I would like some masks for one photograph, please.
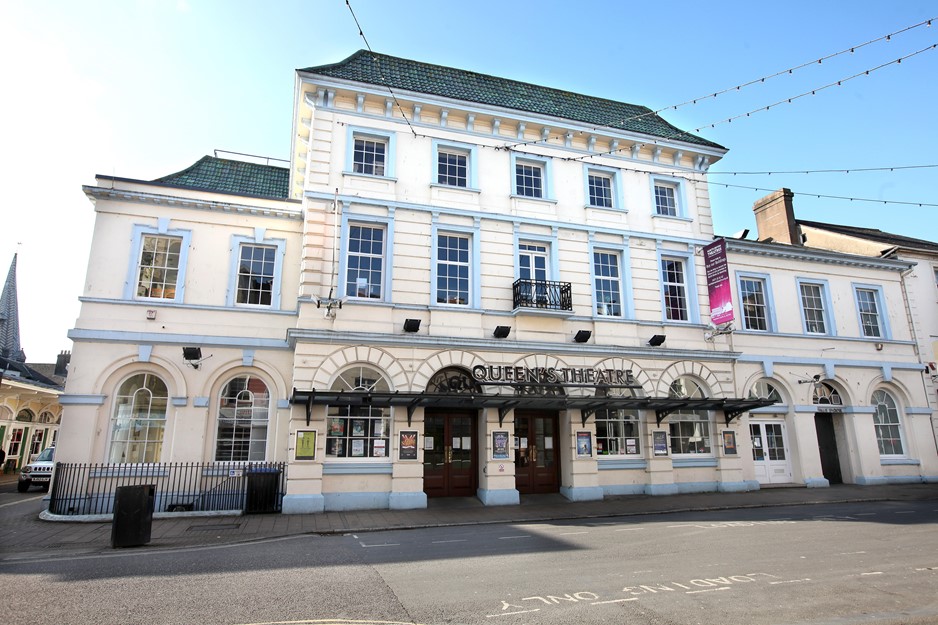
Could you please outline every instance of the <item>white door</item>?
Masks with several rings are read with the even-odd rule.
[[[753,462],[757,481],[761,484],[792,483],[792,474],[789,450],[784,421],[750,421],[750,430],[752,445]]]

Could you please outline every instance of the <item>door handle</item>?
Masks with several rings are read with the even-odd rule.
[[[445,447],[444,456],[444,464],[450,464],[452,461],[452,447]]]
[[[531,459],[532,463],[536,463],[537,461],[537,447],[531,447],[530,450]]]

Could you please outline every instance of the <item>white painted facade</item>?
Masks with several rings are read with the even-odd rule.
[[[97,220],[66,393],[60,461],[113,462],[122,383],[146,373],[164,382],[167,405],[161,441],[148,461],[212,462],[222,451],[221,392],[233,379],[259,379],[270,396],[262,459],[288,462],[283,512],[425,507],[429,496],[462,494],[457,478],[488,506],[516,504],[524,492],[558,492],[575,501],[618,495],[757,489],[761,483],[827,485],[815,427],[815,412],[830,415],[843,481],[863,484],[938,479],[938,454],[918,440],[928,421],[921,366],[902,307],[901,274],[908,264],[738,241],[729,242],[729,265],[738,320],[740,275],[757,275],[771,284],[772,328],[707,338],[709,313],[702,247],[714,238],[705,169],[723,155],[723,148],[644,135],[555,117],[396,89],[394,102],[384,88],[300,71],[297,76],[288,200],[261,199],[106,177],[84,190],[95,205]],[[569,370],[568,396],[594,395],[594,371],[631,371],[645,401],[618,435],[610,434],[622,421],[591,409],[548,409],[521,396],[491,400],[507,386],[476,389],[489,399],[434,405],[428,396],[442,372],[461,372],[469,379],[475,367]],[[140,297],[140,239],[148,235],[182,241],[179,278],[171,298]],[[234,298],[240,245],[275,248],[279,261],[270,305],[240,306]],[[756,383],[766,379],[781,393],[778,405],[741,414],[668,408],[665,400],[684,390],[701,400],[746,399]],[[904,453],[880,456],[870,394],[885,389],[898,400]],[[889,337],[875,343],[859,338],[850,290],[859,283],[882,295]],[[832,332],[806,336],[798,303],[799,280],[825,285]],[[751,424],[759,425],[759,451],[784,430],[785,461],[755,462]],[[463,156],[465,185],[440,183],[438,152]],[[843,407],[827,414],[813,404],[814,376],[843,397]],[[543,198],[525,197],[516,186],[518,173],[538,169]],[[590,205],[590,175],[608,180],[612,207]],[[370,392],[418,397],[411,404],[369,407]],[[659,215],[655,184],[673,191],[673,215]],[[358,398],[340,406],[319,403],[315,396],[343,391]],[[316,432],[315,458],[298,459],[298,432],[307,440]],[[554,296],[569,284],[570,299],[559,306],[538,307],[539,297]],[[203,359],[195,369],[181,357],[184,346],[200,346]],[[356,167],[355,157],[382,148],[385,156]],[[685,299],[666,307],[664,280]],[[428,471],[443,470],[440,490],[432,490]],[[508,434],[507,458],[494,446],[501,432]],[[406,320],[419,320],[417,331],[404,331]],[[662,345],[648,346],[654,334],[666,336]],[[506,338],[493,336],[498,326],[510,327]],[[415,458],[405,448],[416,433]],[[470,475],[450,470],[461,461]]]

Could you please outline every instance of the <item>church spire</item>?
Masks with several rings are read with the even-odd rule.
[[[16,276],[16,268],[17,256],[15,253],[0,297],[0,356],[24,363],[26,359],[21,347],[20,342]]]

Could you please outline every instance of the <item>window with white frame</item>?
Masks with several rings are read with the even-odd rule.
[[[388,140],[383,138],[355,134],[354,139],[354,145],[352,163],[352,171],[356,173],[384,177],[386,173],[386,165],[388,149]]]
[[[614,316],[618,317],[623,315],[622,300],[622,282],[620,274],[621,261],[618,253],[610,251],[597,251],[593,252],[594,276],[594,293],[596,304],[596,315],[601,316]]]
[[[182,237],[162,235],[144,234],[141,241],[140,255],[138,261],[136,296],[140,298],[162,299],[171,300],[175,299],[179,275],[181,252],[183,241]]]
[[[385,229],[380,226],[358,225],[349,225],[347,260],[346,296],[373,299],[381,299],[383,295],[383,283],[385,247],[384,243]]]
[[[515,164],[515,184],[516,194],[520,196],[536,198],[544,198],[545,173],[543,164],[535,161],[527,161],[518,159]]]
[[[470,256],[471,241],[469,236],[443,233],[437,235],[437,274],[436,299],[437,303],[446,304],[468,305],[470,296],[471,254]]]
[[[710,420],[707,411],[682,408],[669,415],[670,448],[672,455],[712,455],[711,427]],[[670,386],[668,396],[672,398],[705,398],[706,394],[701,386],[693,380],[687,377],[681,377],[674,380]]]
[[[437,184],[465,188],[469,186],[469,176],[470,156],[468,151],[458,149],[447,146],[440,146],[437,151]]]
[[[238,304],[249,304],[267,306],[271,305],[275,277],[276,257],[277,248],[270,246],[251,244],[241,244],[240,249],[240,255],[238,268],[236,300]]]
[[[12,459],[17,457],[20,453],[24,432],[24,428],[14,428],[11,432],[11,437],[8,446],[8,457]]]
[[[590,170],[587,175],[588,198],[589,206],[597,207],[610,208],[614,206],[613,196],[614,190],[614,183],[612,174],[599,171]]]
[[[769,327],[768,320],[768,310],[766,298],[766,284],[764,278],[742,277],[739,280],[739,296],[741,303],[743,328],[747,330],[767,331]]]
[[[884,336],[879,301],[879,291],[871,288],[858,288],[855,289],[856,300],[862,336],[872,338],[880,338]]]
[[[326,457],[331,458],[384,458],[390,456],[390,409],[366,404],[329,407],[326,437]],[[330,388],[334,391],[357,391],[388,392],[389,387],[381,374],[368,367],[356,366],[341,373]]]
[[[800,293],[803,318],[806,332],[810,334],[827,334],[827,323],[826,319],[824,285],[816,283],[800,283]]]
[[[663,216],[678,216],[679,212],[677,188],[677,185],[659,181],[655,181],[654,186],[654,194],[656,214]]]
[[[270,395],[266,383],[255,375],[241,375],[228,382],[220,393],[217,423],[215,461],[225,462],[262,461],[266,459],[266,452],[270,406]]]
[[[151,373],[140,373],[131,376],[120,385],[115,396],[111,425],[111,434],[108,452],[108,463],[140,463],[160,461],[167,415],[168,393],[166,385],[161,378]]]
[[[661,277],[663,296],[665,318],[670,321],[685,321],[689,320],[688,295],[684,261],[676,258],[662,257],[661,262]]]
[[[875,432],[881,456],[896,456],[903,455],[902,433],[897,404],[894,398],[887,392],[883,390],[878,390],[873,393],[871,401],[875,409],[874,416]]]
[[[41,452],[43,448],[43,443],[45,432],[46,430],[38,429],[33,432],[31,439],[30,448],[29,454],[33,455],[37,454]]]

